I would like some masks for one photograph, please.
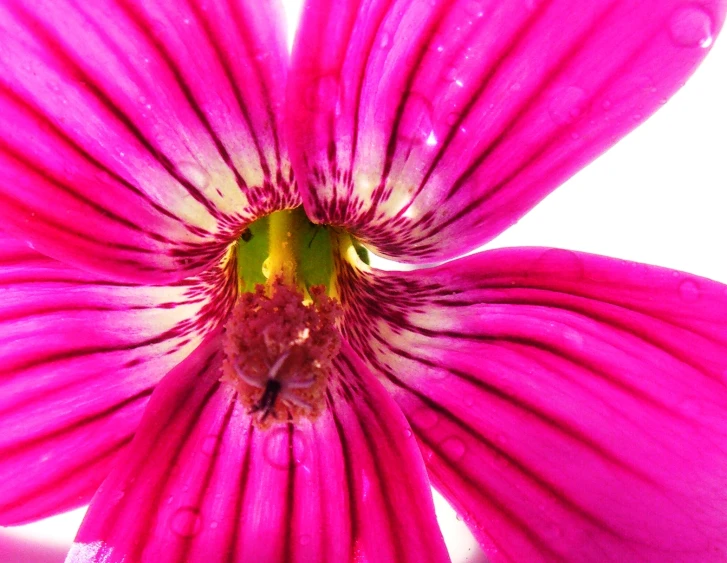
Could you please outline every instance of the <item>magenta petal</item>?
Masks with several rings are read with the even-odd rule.
[[[69,557],[70,562],[165,561],[230,561],[341,562],[345,561],[402,562],[449,561],[434,515],[430,491],[421,457],[406,420],[386,392],[348,350],[335,362],[338,382],[329,391],[329,408],[316,423],[282,424],[266,432],[256,429],[228,385],[219,382],[221,360],[216,341],[210,341],[166,377],[152,398],[139,431],[122,464],[108,478],[93,501]]]
[[[3,228],[59,260],[129,281],[159,283],[183,279],[216,259],[246,222],[276,209],[296,205],[300,200],[291,185],[292,172],[278,131],[287,70],[287,51],[277,3],[252,1],[199,3],[195,1],[42,0],[31,2],[4,2],[0,9],[0,214]]]
[[[292,157],[308,214],[317,221],[345,226],[382,254],[398,260],[430,262],[463,254],[497,235],[571,175],[650,115],[676,91],[707,52],[723,22],[726,1],[641,0],[637,2],[606,0],[458,0],[373,0],[312,0],[304,13],[289,82],[288,111]]]
[[[114,463],[115,455],[130,442],[154,386],[164,374],[191,352],[226,313],[231,303],[230,286],[224,271],[215,268],[202,279],[192,279],[174,286],[145,287],[114,283],[64,265],[30,250],[25,244],[0,235],[0,439],[0,524],[9,525],[37,519],[87,503]]]
[[[383,377],[410,421],[421,444],[432,481],[460,512],[494,561],[617,561],[724,562],[727,558],[727,287],[709,280],[659,268],[559,250],[507,249],[480,254],[423,272],[359,274],[341,287],[349,339]]]

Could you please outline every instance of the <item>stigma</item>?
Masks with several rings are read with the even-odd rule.
[[[253,292],[242,293],[225,327],[223,346],[225,357],[221,380],[235,388],[239,400],[253,416],[254,423],[263,430],[279,423],[296,422],[302,419],[316,420],[324,410],[328,383],[334,358],[340,349],[341,339],[336,324],[340,314],[340,307],[335,299],[328,297],[324,287],[317,286],[309,288],[307,300],[297,288],[279,277],[257,286]]]

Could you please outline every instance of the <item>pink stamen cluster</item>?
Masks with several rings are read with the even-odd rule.
[[[255,417],[258,427],[267,428],[278,422],[296,421],[301,418],[316,419],[323,410],[331,363],[340,348],[340,335],[335,324],[340,314],[340,305],[327,295],[323,286],[310,288],[311,302],[306,304],[302,293],[278,280],[266,286],[258,285],[254,293],[245,293],[239,299],[225,328],[224,346],[225,356],[222,380],[237,389],[239,399]]]

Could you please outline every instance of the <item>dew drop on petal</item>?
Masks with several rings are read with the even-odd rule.
[[[411,93],[408,98],[406,104],[399,128],[398,133],[399,138],[406,141],[416,143],[425,143],[433,132],[432,109],[431,103],[421,95],[416,93]]]
[[[575,86],[569,86],[558,91],[551,100],[549,107],[549,113],[554,122],[558,125],[572,124],[584,114],[587,100],[587,95],[583,89]]]
[[[499,454],[494,455],[494,460],[495,464],[503,468],[505,468],[509,466],[510,462],[508,458],[503,455]]]
[[[198,510],[192,507],[182,507],[175,512],[172,516],[170,525],[173,532],[182,537],[192,537],[198,534],[201,528],[201,518]]]
[[[189,162],[181,162],[178,166],[180,174],[196,187],[200,189],[204,189],[209,185],[210,181],[209,175],[202,167],[195,163]]]
[[[695,302],[700,299],[701,292],[697,282],[691,279],[686,279],[681,281],[679,285],[679,294],[681,299],[686,302]]]
[[[439,419],[438,415],[431,409],[426,407],[421,407],[414,412],[411,417],[413,425],[422,429],[428,429],[434,427],[438,423]]]
[[[480,1],[476,0],[471,0],[466,4],[465,9],[467,13],[478,18],[482,18],[484,14],[482,6]]]
[[[447,115],[446,121],[447,125],[452,126],[460,119],[460,113],[456,112],[452,112]]]
[[[379,48],[381,49],[385,49],[390,46],[391,41],[389,33],[385,32],[383,32],[379,40]]]
[[[545,530],[545,534],[548,538],[553,539],[559,538],[563,535],[563,531],[561,527],[556,524],[551,522],[546,525]]]
[[[441,447],[445,454],[449,457],[451,461],[456,461],[462,458],[466,450],[466,446],[459,438],[453,437],[449,437],[442,442]]]
[[[217,438],[218,437],[211,435],[204,438],[201,448],[202,452],[208,455],[212,455],[215,449],[217,442]]]
[[[714,36],[714,23],[712,17],[703,7],[696,5],[685,5],[676,9],[672,15],[669,22],[669,32],[672,39],[677,45],[685,47],[697,47],[706,48],[710,47],[713,42]]]
[[[584,348],[584,339],[582,334],[578,331],[572,329],[566,328],[561,333],[563,340],[572,347],[579,350]]]
[[[701,402],[698,400],[693,398],[689,398],[682,401],[679,406],[682,413],[688,416],[695,417],[699,417],[703,411]]]
[[[306,107],[312,111],[318,111],[323,108],[334,111],[335,115],[340,115],[341,111],[340,88],[340,84],[338,76],[333,74],[325,74],[314,79],[305,90],[303,101]]]
[[[541,254],[535,261],[531,269],[534,274],[556,274],[567,279],[580,279],[584,277],[584,266],[577,254],[571,251],[560,249],[548,249]]]
[[[298,466],[305,460],[306,452],[305,442],[302,436],[298,431],[294,430],[292,437],[292,451],[291,453],[289,431],[286,425],[268,431],[265,439],[264,450],[265,459],[273,466],[280,469],[287,469],[291,460],[294,465]]]

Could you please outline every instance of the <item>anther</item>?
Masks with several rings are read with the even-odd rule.
[[[278,279],[266,286],[259,285],[254,293],[246,293],[241,296],[225,328],[223,346],[226,356],[221,380],[235,387],[238,397],[250,414],[257,415],[254,419],[259,428],[268,428],[278,421],[294,421],[301,418],[314,419],[320,415],[325,405],[325,394],[332,367],[332,362],[340,347],[340,335],[335,325],[340,312],[338,303],[326,295],[322,287],[310,288],[311,301],[305,303],[303,294]]]

